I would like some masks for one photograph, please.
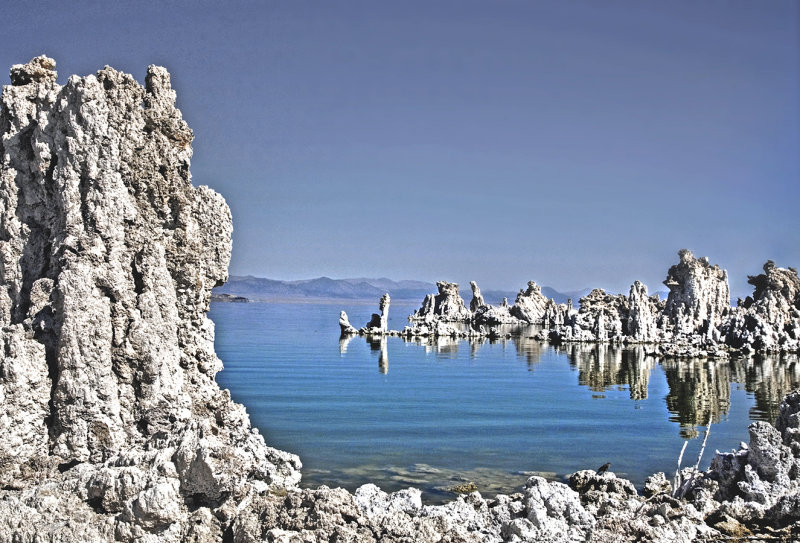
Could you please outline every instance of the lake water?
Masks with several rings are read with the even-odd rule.
[[[369,481],[389,491],[416,485],[429,503],[452,498],[449,487],[473,481],[483,494],[511,493],[534,473],[557,481],[580,469],[595,469],[610,460],[611,471],[631,479],[640,489],[647,476],[660,470],[673,477],[683,441],[689,439],[683,465],[695,464],[709,418],[712,424],[702,467],[707,467],[715,449],[732,450],[748,439],[747,426],[752,420],[774,421],[781,396],[800,385],[800,366],[796,356],[715,362],[698,360],[664,361],[646,356],[644,350],[589,346],[553,347],[525,337],[495,342],[444,341],[431,345],[393,337],[371,343],[360,337],[339,342],[338,312],[344,308],[356,328],[367,322],[376,305],[342,302],[333,304],[213,303],[209,314],[216,324],[216,349],[226,368],[216,377],[237,402],[243,403],[269,445],[298,454],[303,462],[303,486],[339,486],[352,490]],[[401,329],[417,304],[391,304],[389,328]]]

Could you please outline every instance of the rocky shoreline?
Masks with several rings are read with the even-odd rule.
[[[718,454],[707,473],[682,472],[679,499],[664,474],[651,477],[641,497],[630,483],[608,472],[581,471],[571,476],[569,485],[531,477],[521,492],[488,500],[474,491],[440,507],[424,505],[416,488],[387,494],[369,483],[352,493],[336,488],[299,489],[301,462],[295,455],[268,447],[245,413],[214,380],[222,366],[213,349],[214,326],[207,316],[212,288],[226,281],[231,249],[232,216],[222,197],[205,187],[193,187],[189,171],[193,133],[182,119],[166,69],[150,65],[144,86],[111,67],[57,84],[54,60],[39,57],[11,68],[11,85],[3,87],[0,121],[2,160],[0,167],[0,436],[0,540],[18,543],[106,541],[167,542],[339,542],[662,541],[719,540],[726,536],[792,537],[798,533],[800,488],[800,393],[789,394],[783,402],[775,426],[759,422],[750,426],[750,444],[733,453]],[[757,280],[752,304],[732,313],[743,320],[724,334],[760,349],[781,314],[787,331],[795,321],[772,283],[793,279],[778,267]],[[674,305],[675,316],[694,310],[690,318],[669,323],[674,328],[699,320],[739,322],[705,308]],[[368,328],[385,328],[389,297]],[[539,310],[535,287],[529,285],[530,304],[515,303],[531,313]],[[462,309],[434,295],[429,307]],[[774,345],[789,345],[779,332]]]

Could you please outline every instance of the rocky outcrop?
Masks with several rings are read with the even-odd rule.
[[[627,335],[637,342],[655,342],[662,339],[662,334],[659,333],[658,324],[659,319],[664,310],[664,304],[659,299],[658,295],[648,296],[647,286],[636,280],[629,291],[626,320],[624,328]]]
[[[231,216],[223,199],[208,188],[191,186],[189,170],[192,133],[177,111],[169,75],[163,68],[149,67],[145,86],[108,67],[89,77],[71,77],[63,87],[56,83],[55,61],[42,57],[11,69],[12,86],[4,87],[0,115],[2,162],[0,169],[0,425],[0,541],[254,542],[259,541],[685,541],[698,536],[717,536],[735,521],[748,522],[753,532],[770,525],[778,529],[797,521],[798,396],[789,396],[775,428],[761,423],[751,427],[751,446],[719,462],[691,488],[691,503],[670,499],[655,480],[646,501],[612,473],[581,472],[570,479],[573,487],[532,476],[518,493],[487,500],[475,491],[442,506],[424,506],[415,488],[388,494],[369,484],[352,494],[338,488],[298,489],[300,463],[296,456],[268,447],[245,413],[213,380],[221,365],[213,350],[214,328],[207,315],[212,287],[225,280],[231,247]],[[432,314],[460,319],[468,310],[445,282],[431,302]],[[385,332],[389,297],[384,298],[377,327]],[[443,317],[435,326],[452,326]],[[387,338],[375,338],[382,350]]]
[[[708,471],[696,480],[693,489],[694,499],[706,499],[716,511],[709,517],[730,518],[750,529],[761,526],[800,526],[800,469],[800,415],[800,390],[787,396],[781,404],[779,415],[775,426],[762,422],[755,422],[749,426],[750,441],[748,445],[743,444],[737,451],[716,454]]]
[[[472,317],[473,324],[480,326],[484,325],[493,326],[504,324],[519,324],[521,321],[510,313],[510,308],[507,304],[498,306],[488,305],[480,306],[474,313]]]
[[[414,321],[431,323],[435,321],[446,322],[468,322],[471,317],[471,312],[466,306],[459,293],[458,284],[444,281],[440,281],[435,284],[437,284],[438,294],[430,294],[426,296],[421,307],[410,316],[409,320]]]
[[[0,396],[3,414],[0,418],[0,540],[185,540],[192,533],[218,534],[249,493],[294,487],[300,480],[298,457],[268,448],[243,411],[213,380],[221,365],[213,350],[214,326],[207,316],[212,287],[226,280],[231,248],[231,215],[223,199],[208,188],[191,186],[189,170],[192,134],[176,107],[169,74],[162,68],[149,66],[144,88],[130,76],[107,67],[90,77],[71,77],[64,86],[57,85],[54,60],[42,56],[11,69],[12,85],[3,88],[0,116],[2,159],[0,174]]]
[[[480,308],[485,306],[486,304],[479,287],[475,281],[470,281],[470,285],[473,293],[473,297],[470,303],[470,311],[475,312]]]
[[[526,289],[518,292],[514,305],[510,309],[511,314],[519,319],[529,323],[542,323],[544,320],[545,309],[549,299],[541,293],[541,288],[533,281],[529,281]]]
[[[748,282],[754,286],[754,295],[741,302],[721,329],[728,344],[738,348],[767,351],[795,351],[800,349],[800,280],[796,269],[777,267],[771,260],[763,266],[764,274],[748,277]]]
[[[730,296],[727,273],[716,265],[711,265],[707,257],[697,259],[687,248],[679,251],[680,262],[670,268],[664,283],[670,290],[666,303],[664,314],[675,335],[689,336],[693,334],[702,334],[717,341],[716,332],[730,308]]]
[[[342,337],[345,337],[353,335],[358,334],[358,330],[352,326],[347,315],[345,311],[341,310],[340,313],[339,325],[340,327],[340,333]]]
[[[568,309],[562,325],[551,318],[547,324],[551,327],[541,333],[541,337],[552,341],[640,343],[661,343],[659,352],[662,356],[679,358],[700,357],[726,357],[725,343],[763,343],[754,339],[744,340],[734,332],[743,329],[745,320],[744,313],[733,311],[730,306],[727,272],[710,263],[706,257],[696,259],[691,252],[685,249],[679,252],[679,263],[671,267],[664,282],[671,290],[666,301],[661,301],[657,295],[649,296],[645,285],[638,281],[632,285],[628,296],[607,294],[601,289],[595,289],[587,296],[580,299],[580,310],[576,314]],[[792,337],[793,333],[786,332],[780,345],[795,345],[786,339]]]
[[[379,301],[379,314],[373,313],[369,322],[361,329],[360,333],[370,335],[385,335],[388,331],[388,312],[390,304],[390,298],[388,293],[385,293]]]

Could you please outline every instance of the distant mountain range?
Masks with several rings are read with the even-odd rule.
[[[213,290],[214,295],[225,294],[244,297],[258,301],[308,301],[328,299],[377,300],[387,291],[393,300],[421,302],[427,294],[436,293],[437,289],[434,283],[411,280],[396,281],[386,278],[361,278],[333,279],[326,277],[304,280],[285,281],[249,276],[231,276],[226,284]],[[546,286],[541,288],[543,294],[559,303],[565,303],[569,297],[577,307],[579,298],[589,293],[590,289],[562,293]],[[509,304],[513,304],[518,291],[485,290],[481,291],[487,303],[499,304],[505,296],[508,300]],[[462,297],[468,304],[472,297],[471,289],[461,289]]]

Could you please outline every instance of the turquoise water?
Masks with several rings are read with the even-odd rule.
[[[672,477],[684,439],[689,439],[683,466],[696,462],[707,422],[712,422],[703,465],[707,465],[716,449],[729,451],[748,439],[747,426],[751,420],[773,420],[781,396],[800,383],[797,358],[714,363],[705,361],[663,362],[645,356],[643,351],[586,346],[558,350],[525,337],[495,343],[443,342],[432,346],[391,337],[371,344],[361,337],[339,342],[338,311],[345,309],[355,327],[366,323],[375,306],[344,302],[335,304],[214,303],[210,315],[216,324],[216,349],[226,368],[216,377],[221,386],[230,389],[233,399],[244,404],[269,445],[298,454],[303,462],[303,485],[354,488],[371,481],[389,491],[413,485],[423,489],[426,500],[434,502],[453,496],[446,489],[464,482],[474,482],[483,493],[512,492],[533,473],[560,481],[573,471],[612,462],[611,470],[632,480],[639,488],[647,475],[662,470]],[[389,328],[402,328],[414,305],[392,304]]]

